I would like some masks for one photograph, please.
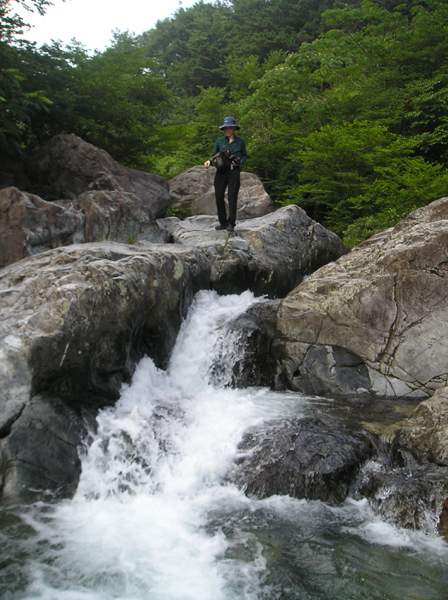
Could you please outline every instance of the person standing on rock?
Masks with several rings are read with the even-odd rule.
[[[234,231],[236,220],[238,194],[240,186],[240,165],[246,161],[247,155],[245,142],[242,137],[235,135],[235,131],[241,128],[237,125],[234,117],[225,117],[222,124],[218,127],[224,131],[225,135],[216,139],[211,158],[203,164],[207,169],[211,164],[217,167],[214,182],[215,195],[219,225],[215,228],[218,230],[226,230],[230,232]],[[227,219],[226,207],[224,199],[226,188],[228,189],[229,214]]]

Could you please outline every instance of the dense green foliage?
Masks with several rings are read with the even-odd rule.
[[[10,156],[27,155],[56,133],[69,131],[106,150],[122,164],[155,172],[169,178],[208,158],[222,118],[230,113],[239,119],[250,155],[247,167],[261,177],[277,205],[295,202],[304,207],[309,214],[339,234],[351,245],[393,224],[414,209],[448,193],[448,3],[444,0],[249,0],[199,2],[189,9],[180,8],[172,18],[165,19],[139,37],[118,33],[107,51],[91,55],[80,45],[63,46],[57,43],[37,49],[33,44],[13,43],[24,24],[12,13],[13,0],[0,0],[0,151]],[[47,1],[28,2],[43,12]]]
[[[0,168],[0,176],[10,168],[10,163],[23,156],[23,151],[27,148],[26,137],[26,129],[30,124],[32,115],[38,112],[44,112],[50,103],[42,91],[35,89],[27,91],[23,88],[24,79],[22,65],[16,51],[12,45],[23,31],[25,24],[22,18],[15,13],[13,9],[14,2],[10,0],[0,0],[0,155],[1,159]],[[36,0],[30,2],[28,8],[37,10],[41,13],[45,11],[45,6],[49,4],[49,0]],[[15,0],[16,5],[25,5],[24,0]]]
[[[104,52],[90,57],[81,46],[77,45],[62,48],[57,42],[51,46],[44,46],[37,52],[32,46],[21,50],[22,67],[26,77],[25,89],[44,89],[53,106],[49,112],[36,115],[30,135],[35,138],[35,146],[59,132],[73,133],[95,145],[106,149],[121,163],[142,168],[147,164],[147,155],[154,143],[155,129],[170,98],[162,77],[151,74],[155,62],[147,56],[141,44],[126,34],[115,35],[114,44]]]

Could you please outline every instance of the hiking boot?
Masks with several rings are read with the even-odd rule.
[[[229,227],[228,226],[227,224],[221,224],[221,223],[215,227],[215,230],[225,230]]]
[[[226,228],[226,229],[228,232],[233,233],[234,231],[234,226],[230,224],[228,224]]]

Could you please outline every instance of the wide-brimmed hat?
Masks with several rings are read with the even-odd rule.
[[[241,128],[236,124],[235,118],[228,116],[230,117],[225,117],[223,121],[223,124],[218,127],[221,129],[223,129],[227,127],[233,127],[237,130]]]

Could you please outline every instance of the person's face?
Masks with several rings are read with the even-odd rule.
[[[225,127],[224,130],[226,136],[231,138],[236,128],[234,127]]]

